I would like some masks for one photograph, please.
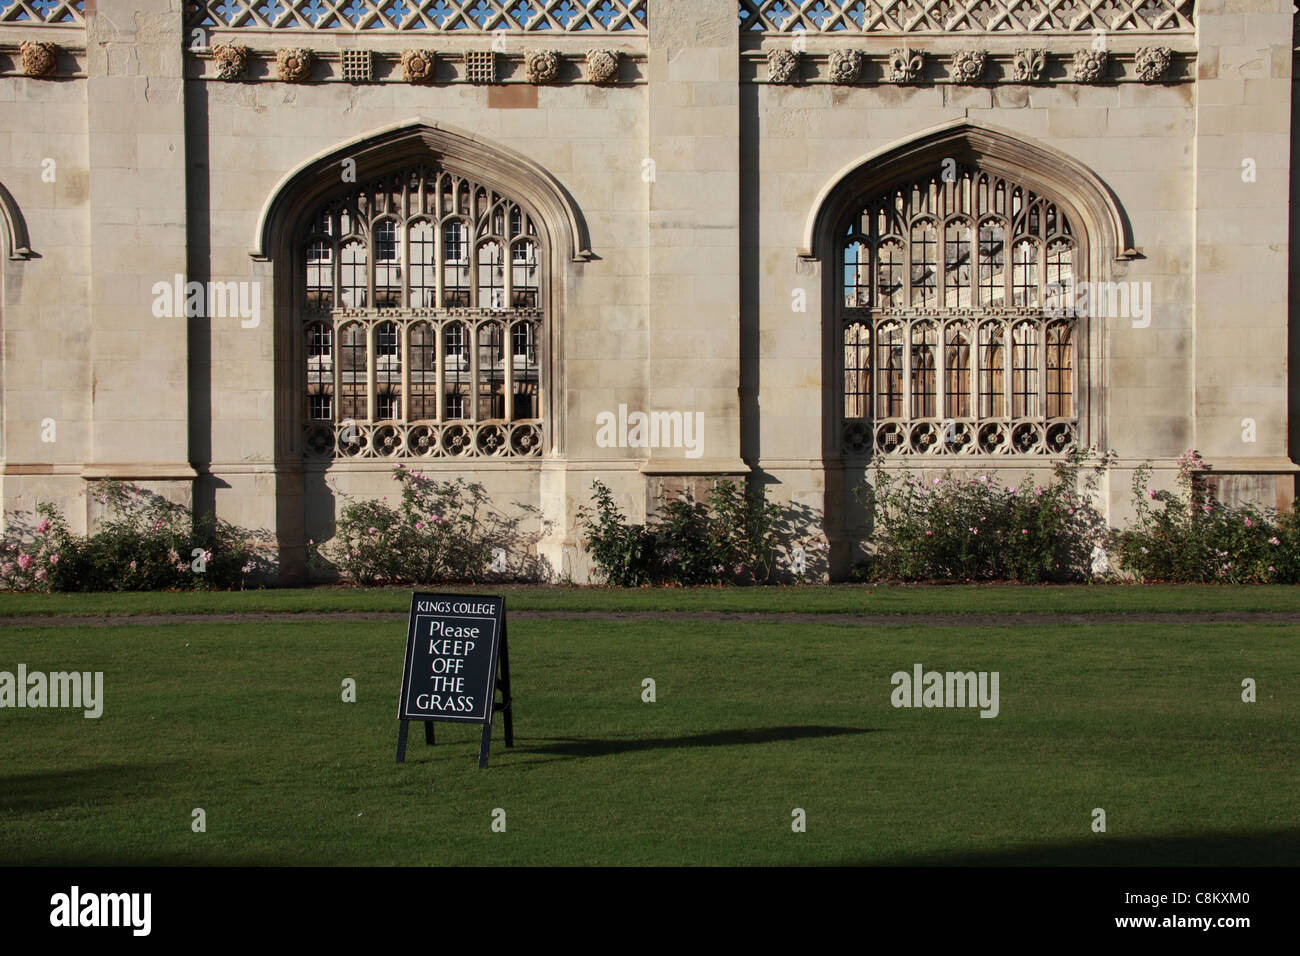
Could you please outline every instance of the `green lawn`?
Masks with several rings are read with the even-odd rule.
[[[841,863],[1300,864],[1300,793],[1294,733],[1300,713],[1300,625],[1273,622],[1127,623],[1119,616],[1090,623],[971,628],[908,621],[872,629],[838,622],[521,619],[510,625],[511,660],[516,699],[516,747],[507,752],[496,724],[489,770],[476,769],[478,728],[438,723],[439,744],[429,749],[414,727],[405,766],[395,765],[396,701],[404,640],[403,622],[157,624],[149,627],[5,626],[0,632],[0,670],[103,670],[106,702],[101,720],[59,710],[0,710],[0,863],[365,864],[836,864]],[[826,589],[697,592],[509,591],[508,607],[903,611],[977,605],[979,610],[1294,609],[1294,591],[1281,588]],[[314,591],[219,595],[109,596],[112,611],[404,609],[404,592]],[[1001,714],[982,720],[975,709],[893,709],[889,675],[919,662],[928,669],[999,671]],[[0,614],[105,612],[99,598],[6,598]],[[339,686],[346,676],[358,681],[358,703],[342,703]],[[1243,677],[1258,681],[1258,703],[1240,701]],[[1090,832],[1095,807],[1106,810],[1108,833]],[[791,832],[792,809],[807,811],[807,833]],[[644,677],[657,681],[658,702],[640,700]],[[191,832],[191,811],[206,810],[207,833]],[[490,831],[495,808],[506,810],[506,833]]]
[[[497,586],[433,588],[450,592],[506,594],[509,610],[584,611],[688,611],[907,614],[967,612],[1080,614],[1142,612],[1300,611],[1300,586],[1135,585],[1061,586],[979,585],[927,586],[852,585],[754,588],[636,589],[515,586]],[[232,592],[65,594],[17,594],[0,592],[0,617],[42,615],[205,614],[269,612],[296,613],[348,611],[405,613],[409,609],[410,589],[313,588]]]

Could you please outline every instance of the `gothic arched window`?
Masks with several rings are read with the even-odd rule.
[[[319,457],[397,458],[463,456],[530,457],[540,455],[541,441],[544,247],[533,214],[519,202],[454,171],[423,165],[386,175],[327,202],[310,216],[297,244],[302,256],[296,292],[305,368],[303,409],[307,454]]]
[[[843,447],[851,453],[1055,455],[1078,441],[1078,335],[1075,316],[1054,308],[1059,292],[1084,279],[1079,237],[1064,208],[1024,184],[971,163],[946,163],[932,174],[893,186],[857,206],[838,232],[842,281],[836,306],[843,357],[840,380]]]

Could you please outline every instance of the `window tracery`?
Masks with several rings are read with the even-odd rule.
[[[542,243],[533,215],[512,198],[452,170],[422,165],[384,176],[325,204],[313,216],[299,246],[303,256],[299,297],[305,364],[305,442],[309,456],[348,458],[477,456],[532,457],[541,450]]]
[[[1049,308],[1056,287],[1066,288],[1082,279],[1080,241],[1064,209],[1016,180],[966,163],[892,187],[866,201],[842,228],[839,251],[843,270],[837,307],[842,350],[842,447],[846,454],[1043,455],[1064,452],[1078,440],[1078,324],[1074,316]]]

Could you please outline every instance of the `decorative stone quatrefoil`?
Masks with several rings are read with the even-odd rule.
[[[1100,82],[1105,75],[1108,64],[1108,55],[1106,51],[1092,50],[1078,50],[1074,55],[1072,63],[1072,77],[1077,83],[1094,84]]]
[[[56,44],[49,42],[27,40],[20,43],[21,64],[22,72],[29,77],[49,77],[55,73],[59,48]]]
[[[970,84],[978,82],[983,75],[986,67],[987,59],[985,51],[981,50],[964,50],[955,52],[952,56],[951,63],[952,74],[955,81],[962,84]]]
[[[620,55],[619,51],[603,50],[589,50],[586,55],[586,75],[589,82],[602,85],[614,83],[618,79],[620,63]]]
[[[305,82],[310,76],[314,57],[312,52],[308,49],[302,48],[285,48],[277,50],[276,55],[277,74],[280,81],[294,83]]]
[[[770,50],[767,57],[769,78],[771,82],[781,84],[793,84],[798,78],[801,55],[791,50]]]
[[[525,59],[525,73],[530,83],[537,84],[546,84],[555,82],[559,77],[562,60],[558,51],[550,50],[535,50],[528,53]]]
[[[832,51],[829,60],[829,71],[832,82],[842,85],[851,85],[857,81],[861,73],[864,61],[864,57],[861,51],[850,49]]]
[[[1160,81],[1168,74],[1172,64],[1172,50],[1168,47],[1143,47],[1138,50],[1135,57],[1135,71],[1140,80],[1146,83],[1152,83]]]
[[[403,52],[401,60],[404,81],[413,84],[422,84],[431,82],[434,77],[435,65],[435,54],[428,51],[411,49]]]

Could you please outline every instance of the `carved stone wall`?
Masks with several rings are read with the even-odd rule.
[[[645,33],[648,0],[426,0],[344,0],[338,3],[327,0],[270,0],[258,3],[219,0],[205,3],[186,2],[188,28],[270,30],[364,31],[404,30],[475,33],[505,31],[606,33]]]
[[[1192,31],[1195,0],[944,0],[938,3],[899,0],[740,0],[739,11],[742,32],[787,33],[798,32],[888,34],[926,34],[1089,33],[1094,30],[1123,33],[1136,32]]]

